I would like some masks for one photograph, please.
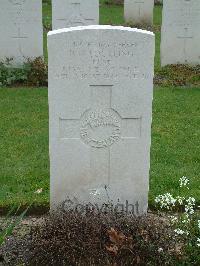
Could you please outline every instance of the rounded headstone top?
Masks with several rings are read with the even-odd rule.
[[[126,27],[120,26],[102,25],[90,25],[88,26],[80,26],[76,27],[64,28],[56,30],[55,30],[48,32],[48,36],[70,32],[76,31],[93,30],[118,30],[122,31],[131,32],[140,33],[149,35],[154,36],[154,33],[149,31],[135,28]]]

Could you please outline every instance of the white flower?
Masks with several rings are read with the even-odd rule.
[[[194,214],[194,210],[193,207],[189,206],[186,205],[185,208],[185,212],[191,215]]]
[[[189,197],[186,201],[188,204],[195,205],[195,198],[191,197]]]
[[[190,222],[189,214],[187,213],[186,212],[183,216],[183,218],[182,223],[185,224]]]
[[[174,216],[170,216],[170,217],[172,224],[175,224],[178,220],[178,218]]]
[[[159,252],[163,252],[163,248],[158,248],[158,252],[161,253]]]
[[[155,202],[160,205],[161,208],[165,208],[170,209],[170,207],[175,206],[176,200],[170,193],[165,193],[167,194],[160,195],[155,198]]]
[[[175,229],[174,232],[178,235],[184,235],[184,234],[188,235],[190,233],[187,231],[185,231],[179,228]]]
[[[175,229],[174,232],[178,235],[183,235],[185,232],[182,230],[178,228],[179,229]]]
[[[200,247],[200,238],[197,238],[197,246]]]
[[[189,186],[189,179],[186,177],[184,176],[179,179],[180,185],[180,187],[187,187],[189,190],[188,184]]]
[[[190,197],[186,200],[187,204],[185,206],[185,212],[189,214],[190,215],[194,214],[195,199],[192,197]]]
[[[177,198],[176,198],[179,204],[182,205],[183,205],[185,198],[183,197],[178,196]]]
[[[198,227],[200,231],[200,220],[196,221],[198,222]]]

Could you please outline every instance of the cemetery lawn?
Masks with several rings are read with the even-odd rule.
[[[0,186],[0,208],[11,207],[13,204],[25,206],[31,203],[37,207],[49,207],[49,168],[48,145],[48,109],[47,88],[0,88],[0,122],[1,120],[0,133],[1,138],[0,145]],[[149,203],[152,208],[154,205],[154,198],[159,194],[170,192],[175,195],[179,195],[179,178],[184,175],[190,178],[191,189],[183,192],[183,195],[196,197],[200,206],[200,187],[199,183],[200,163],[199,153],[200,147],[199,137],[200,133],[200,118],[199,114],[200,108],[200,87],[197,83],[197,88],[193,88],[189,85],[183,88],[167,87],[155,87],[154,96],[152,137],[150,186]],[[104,5],[105,0],[101,0],[100,13],[100,24],[125,25],[123,17],[123,6]],[[156,40],[155,73],[161,71],[160,64],[160,44],[161,6],[155,6],[154,11],[154,28]],[[43,3],[44,43],[45,58],[47,61],[47,40],[46,36],[51,27],[51,7],[49,3]],[[38,194],[34,192],[42,188],[42,193]],[[169,71],[168,76],[173,72],[173,69]],[[181,75],[189,76],[184,73]]]
[[[1,186],[0,193],[0,208],[9,207],[13,205],[27,205],[32,203],[37,207],[45,207],[49,206],[49,169],[48,146],[48,109],[47,88],[2,88],[0,91],[0,122],[1,120],[0,133],[1,138],[0,147],[0,182]],[[184,175],[190,178],[190,185],[191,189],[183,192],[183,195],[194,196],[200,205],[200,187],[199,183],[200,163],[199,153],[200,145],[199,139],[200,131],[200,118],[199,114],[200,108],[200,89],[196,88],[190,89],[156,87],[154,91],[153,119],[152,138],[151,161],[151,170],[149,204],[152,208],[154,205],[154,198],[159,194],[167,192],[171,192],[175,195],[179,195],[179,178]],[[43,189],[41,194],[34,193],[39,189]]]

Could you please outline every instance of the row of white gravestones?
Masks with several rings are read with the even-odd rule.
[[[42,15],[42,0],[0,0],[0,5],[0,61],[4,61],[8,58],[9,59],[13,59],[11,64],[17,65],[21,64],[25,61],[27,61],[27,58],[33,59],[37,57],[43,56],[43,38]]]
[[[50,140],[51,186],[51,209],[56,210],[62,202],[66,203],[62,208],[75,208],[81,204],[81,211],[87,203],[95,204],[100,210],[104,203],[112,202],[115,207],[120,205],[122,209],[135,214],[141,214],[147,212],[149,178],[151,131],[154,61],[154,33],[131,28],[108,26],[85,26],[83,27],[67,28],[53,31],[48,34],[49,76],[49,90]]]
[[[43,37],[42,14],[42,0],[0,0],[0,37],[1,35],[0,44],[0,61],[6,61],[6,59],[12,59],[11,63],[15,66],[20,66],[29,59],[32,59],[43,56]],[[74,26],[97,24],[99,23],[99,0],[52,0],[53,12],[53,29]]]
[[[76,26],[93,25],[98,25],[99,23],[99,0],[52,0],[52,27],[53,29],[57,29]]]
[[[86,0],[88,1],[82,0],[52,0],[52,25],[53,29],[57,29],[62,28],[74,26],[95,25],[99,24],[99,0]],[[131,22],[135,24],[146,24],[153,25],[153,14],[154,0],[124,0],[124,13],[126,22]]]
[[[142,24],[151,25],[153,24],[153,16],[154,0],[124,0],[124,13],[125,21],[128,22],[132,23],[136,25],[138,24],[138,25]]]
[[[163,0],[163,18],[161,40],[161,64],[162,66],[170,64],[188,64],[195,65],[200,64],[200,0]]]
[[[32,59],[39,56],[43,56],[43,42],[42,19],[42,0],[1,0],[0,7],[0,33],[2,37],[0,41],[0,60],[3,61],[7,58],[13,58],[13,64],[21,64],[29,58]],[[200,64],[200,51],[199,47],[200,37],[199,29],[200,23],[200,0],[164,0],[161,46],[161,62],[162,66],[169,64],[183,63],[196,64]],[[74,26],[92,24],[98,24],[99,18],[99,0],[84,0],[53,0],[53,28],[56,29],[62,27]],[[127,21],[131,20],[136,24],[145,23],[152,24],[153,12],[153,0],[125,0],[125,16]]]

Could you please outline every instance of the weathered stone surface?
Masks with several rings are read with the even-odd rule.
[[[154,0],[124,0],[124,14],[126,22],[130,22],[137,25],[138,24],[147,24],[152,25],[153,23],[153,16]]]
[[[99,24],[99,0],[52,0],[52,19],[53,29],[59,29],[69,27],[78,26],[91,25],[95,25]]]
[[[28,60],[27,58],[33,59],[40,56],[43,56],[43,38],[42,15],[42,0],[1,0],[0,3],[0,60],[3,61],[7,58],[13,58],[12,64],[19,65]]]
[[[71,204],[84,203],[100,204],[99,209],[104,203],[112,200],[114,205],[123,204],[124,209],[128,206],[131,211],[134,205],[136,211],[139,205],[139,214],[147,211],[150,158],[151,126],[153,87],[154,37],[153,33],[130,28],[106,26],[86,26],[52,31],[48,35],[49,71],[49,100],[50,122],[50,151],[51,173],[51,208],[55,209],[62,201],[68,199]]]
[[[163,17],[161,39],[161,62],[162,66],[170,64],[188,64],[195,65],[200,64],[200,0],[164,0],[163,3]]]

